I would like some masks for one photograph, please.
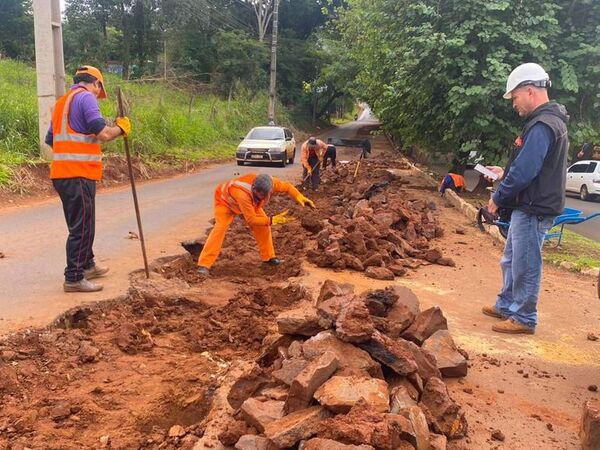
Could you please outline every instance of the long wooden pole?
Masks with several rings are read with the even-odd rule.
[[[123,136],[123,139],[128,167],[128,171],[131,185],[134,204],[142,252],[145,272],[147,278],[150,278],[143,231],[135,183],[129,146],[128,136]],[[124,116],[124,111],[121,87],[118,87],[117,97],[118,99],[118,109],[120,118]]]

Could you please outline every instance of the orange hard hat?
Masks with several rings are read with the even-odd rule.
[[[95,67],[87,65],[83,65],[85,66],[80,66],[77,70],[75,75],[84,74],[88,74],[96,78],[101,84],[101,90],[99,98],[107,98],[107,94],[105,89],[105,85],[101,71]]]

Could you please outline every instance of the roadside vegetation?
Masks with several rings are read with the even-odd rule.
[[[570,270],[581,271],[590,268],[600,268],[600,242],[585,237],[575,232],[565,229],[563,235],[560,248],[556,246],[556,239],[544,247],[543,257],[545,261],[555,265],[559,265]],[[559,231],[558,227],[550,231],[553,232]]]

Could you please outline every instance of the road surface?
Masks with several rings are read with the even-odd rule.
[[[64,293],[62,287],[67,231],[60,202],[57,198],[21,207],[13,207],[0,210],[0,249],[6,256],[0,260],[0,335],[23,327],[45,325],[62,312],[81,303],[113,298],[126,293],[129,285],[128,273],[143,267],[139,240],[128,239],[129,232],[138,232],[129,188],[125,186],[120,188],[100,191],[97,196],[97,220],[94,250],[98,262],[111,268],[110,275],[99,280],[104,286],[104,290],[97,293]],[[180,241],[201,236],[212,218],[213,193],[216,185],[240,174],[259,171],[297,182],[300,177],[301,169],[298,151],[295,163],[284,168],[247,166],[238,166],[234,163],[219,165],[188,175],[179,176],[171,179],[143,183],[137,186],[149,260],[182,252]],[[323,140],[330,136],[353,137],[358,127],[373,122],[370,113],[364,111],[360,119],[319,135]],[[340,151],[338,158],[350,158],[359,151]]]

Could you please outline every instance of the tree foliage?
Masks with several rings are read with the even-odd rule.
[[[523,2],[519,0],[464,0],[460,1],[406,0],[349,0],[335,24],[341,35],[345,51],[360,66],[354,92],[371,105],[388,130],[398,135],[406,146],[418,146],[431,152],[455,153],[458,165],[464,163],[470,150],[477,150],[489,160],[498,160],[505,154],[517,131],[515,116],[510,103],[501,98],[508,73],[520,63],[534,61],[545,67],[554,83],[551,95],[566,105],[572,117],[571,134],[575,141],[583,139],[583,133],[598,130],[600,98],[600,32],[600,2],[592,0],[545,0],[537,2]]]

